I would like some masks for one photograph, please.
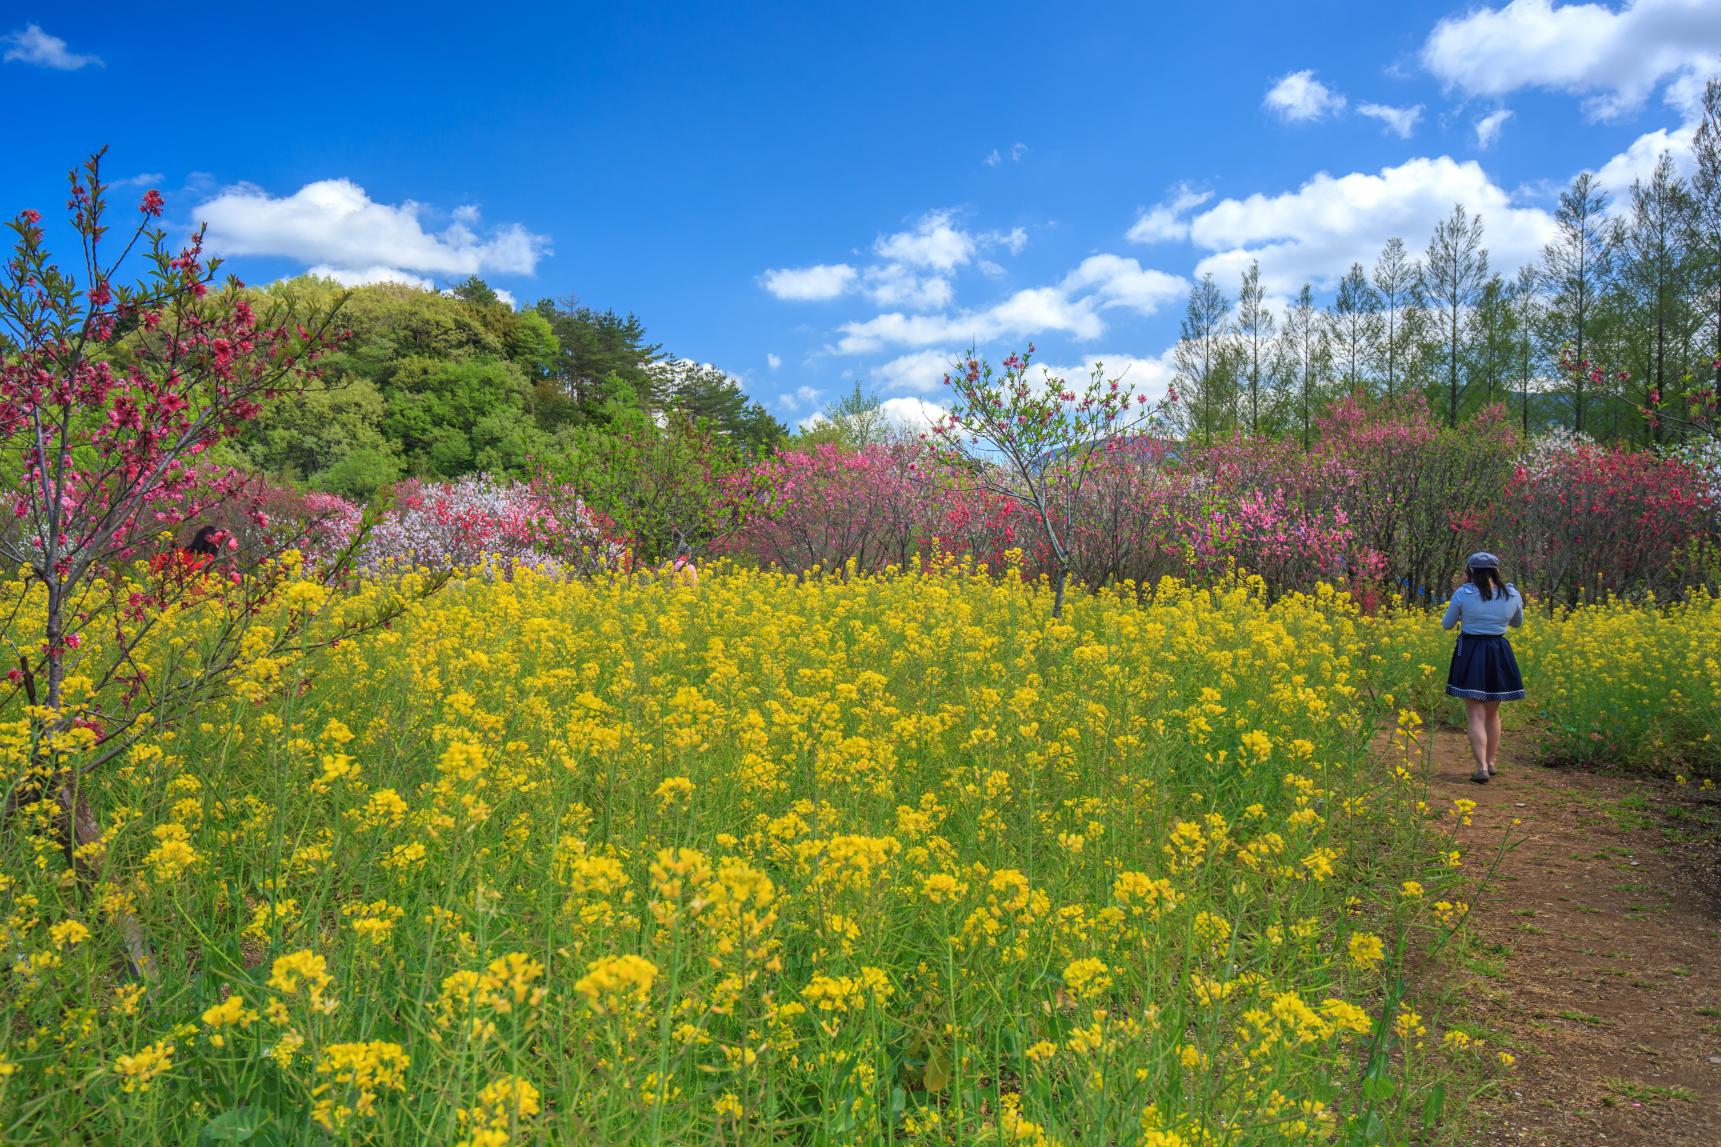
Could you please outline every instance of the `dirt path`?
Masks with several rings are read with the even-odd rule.
[[[1437,731],[1432,796],[1477,800],[1468,855],[1478,865],[1497,848],[1504,832],[1514,843],[1472,917],[1477,937],[1457,984],[1460,1014],[1490,1030],[1491,1043],[1515,1050],[1519,1063],[1485,1104],[1482,1144],[1642,1144],[1714,1147],[1721,1143],[1721,901],[1713,881],[1721,803],[1665,782],[1615,777],[1524,764],[1509,734],[1498,777],[1489,785],[1471,785],[1468,747],[1461,733]]]

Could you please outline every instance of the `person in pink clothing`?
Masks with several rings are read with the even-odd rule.
[[[693,559],[690,546],[684,543],[679,547],[671,566],[671,570],[677,580],[684,584],[691,586],[696,585],[698,581],[698,571]]]

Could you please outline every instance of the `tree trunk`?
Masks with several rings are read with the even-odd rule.
[[[60,785],[56,798],[61,811],[62,846],[81,887],[88,889],[99,881],[101,860],[79,854],[79,850],[85,846],[100,843],[103,836],[101,826],[79,788],[74,774]],[[118,929],[126,951],[127,963],[131,977],[153,983],[158,976],[155,961],[141,922],[129,911],[119,910],[110,917],[111,923]]]
[[[1054,603],[1051,616],[1055,619],[1061,618],[1065,595],[1068,567],[1068,563],[1060,563],[1054,575]]]

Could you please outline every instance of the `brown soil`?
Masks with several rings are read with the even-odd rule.
[[[1472,1029],[1487,1028],[1493,1045],[1513,1049],[1519,1061],[1480,1102],[1477,1141],[1484,1144],[1643,1145],[1709,1147],[1721,1144],[1721,902],[1715,881],[1721,789],[1707,793],[1661,780],[1547,768],[1529,762],[1525,736],[1508,734],[1497,778],[1487,785],[1472,784],[1468,745],[1460,732],[1434,731],[1432,799],[1464,797],[1478,802],[1468,834],[1467,864],[1480,866],[1506,842],[1507,849],[1471,916],[1474,936],[1457,983],[1459,1012]]]

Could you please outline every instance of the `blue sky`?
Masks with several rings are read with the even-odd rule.
[[[1480,4],[908,4],[598,5],[216,4],[65,6],[13,0],[0,16],[0,100],[36,115],[9,132],[0,211],[59,209],[66,167],[102,143],[126,195],[157,185],[179,225],[202,219],[241,277],[260,282],[313,267],[352,282],[388,276],[443,287],[476,272],[523,304],[549,295],[637,313],[672,353],[726,368],[785,421],[794,423],[859,380],[906,418],[938,398],[939,365],[971,342],[998,357],[1033,340],[1043,362],[1074,373],[1098,356],[1145,388],[1162,387],[1190,279],[1211,270],[1229,294],[1252,257],[1279,298],[1310,278],[1318,288],[1397,233],[1417,252],[1455,199],[1482,213],[1495,265],[1509,274],[1542,247],[1556,191],[1586,167],[1620,194],[1667,148],[1685,164],[1702,78],[1721,72],[1721,0]]]

